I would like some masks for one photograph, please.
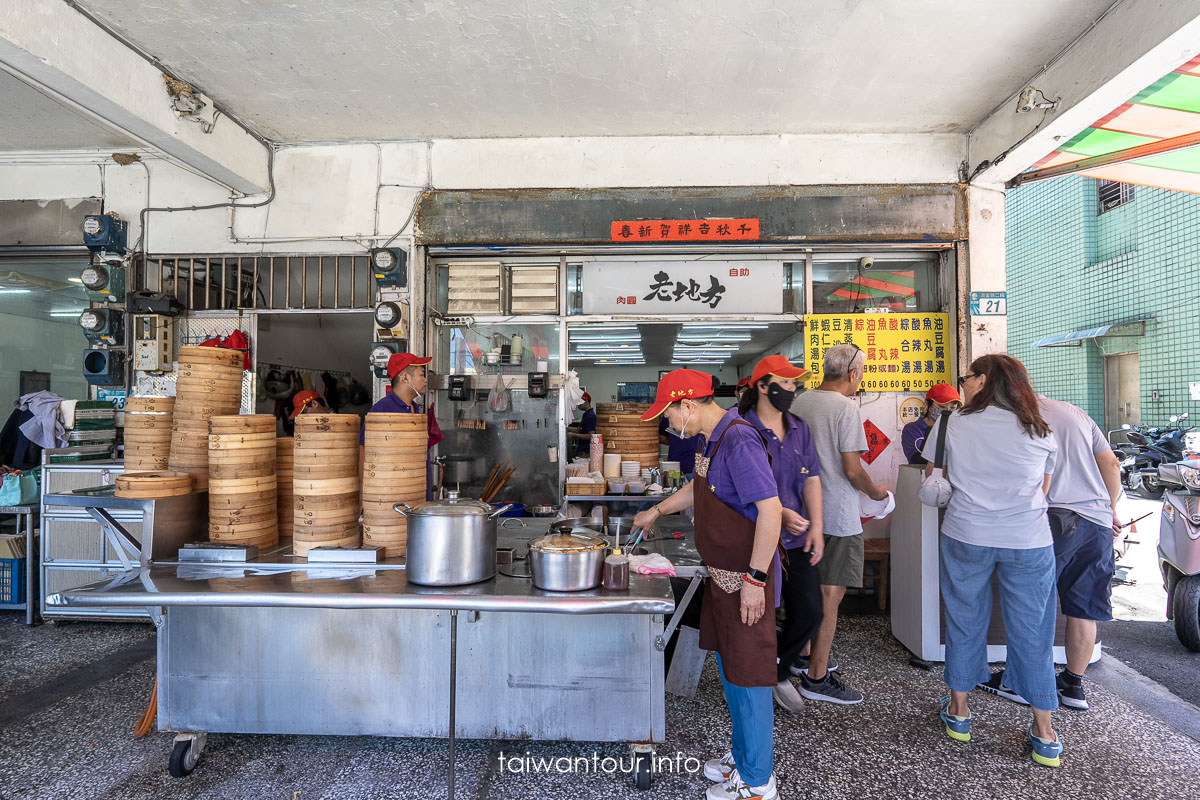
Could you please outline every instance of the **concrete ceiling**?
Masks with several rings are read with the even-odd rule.
[[[4,72],[0,72],[0,149],[5,151],[92,149],[129,147],[128,143],[112,133]]]
[[[1092,24],[1113,0],[1006,0],[1000,4],[942,0],[657,0],[644,6],[600,0],[353,0],[82,0],[84,6],[214,98],[217,103],[279,141],[336,141],[369,139],[809,133],[826,132],[966,132]]]

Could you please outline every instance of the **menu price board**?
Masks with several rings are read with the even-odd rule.
[[[814,374],[809,387],[817,386],[822,381],[824,356],[827,350],[837,344],[850,343],[857,345],[867,356],[862,390],[873,392],[925,392],[936,383],[952,383],[950,371],[949,317],[942,313],[888,313],[884,314],[806,314],[804,365]]]

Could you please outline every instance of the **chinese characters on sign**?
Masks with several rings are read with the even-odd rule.
[[[690,220],[645,220],[613,221],[609,230],[612,242],[720,241],[758,241],[760,227],[758,219],[694,219]]]
[[[815,386],[821,379],[824,355],[829,348],[839,343],[853,343],[862,349],[867,357],[862,388],[866,391],[899,391],[924,392],[937,383],[952,383],[950,372],[950,346],[948,315],[939,313],[923,313],[909,314],[890,313],[886,314],[818,314],[806,316],[804,365],[814,374],[809,386]]]
[[[884,432],[869,419],[864,422],[864,430],[869,449],[860,456],[868,464],[872,464],[886,449],[891,440],[884,433]]]
[[[776,261],[747,260],[743,261],[617,261],[584,263],[582,272],[583,310],[585,314],[623,313],[634,314],[741,314],[752,313],[777,314],[782,312],[783,294],[780,289],[770,290],[783,285],[783,263]]]

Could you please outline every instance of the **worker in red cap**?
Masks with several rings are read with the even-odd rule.
[[[293,399],[293,409],[288,418],[293,419],[299,415],[305,413],[331,413],[324,399],[316,391],[308,390],[297,392]]]
[[[921,454],[926,437],[933,425],[945,410],[956,410],[962,407],[962,400],[954,387],[945,383],[939,383],[930,388],[925,396],[926,404],[924,414],[919,418],[905,425],[902,431],[901,442],[903,451],[909,464],[923,465],[928,462]]]
[[[432,447],[445,438],[437,424],[432,409],[423,408],[423,403],[428,384],[427,367],[433,358],[422,358],[408,352],[391,354],[387,363],[387,370],[391,383],[390,391],[370,408],[370,413],[429,413],[429,438],[428,447]],[[360,443],[365,439],[365,428],[360,437]]]
[[[734,394],[736,403],[739,403],[746,390],[752,384],[751,376],[746,376],[739,380],[736,385]]]
[[[568,432],[569,438],[576,441],[575,451],[577,456],[588,456],[590,452],[590,443],[591,435],[597,431],[597,422],[596,413],[592,406],[592,396],[585,391],[582,395],[580,408],[584,411],[578,424],[573,424]]]
[[[695,544],[710,574],[701,611],[700,648],[717,651],[717,662],[732,722],[732,746],[728,753],[705,764],[705,776],[718,785],[708,788],[708,800],[754,797],[773,798],[777,793],[773,764],[774,713],[772,691],[777,682],[775,614],[779,567],[777,553],[783,512],[763,435],[734,408],[727,411],[713,401],[716,379],[703,372],[681,369],[670,372],[658,382],[655,401],[642,418],[645,422],[662,415],[667,419],[669,435],[680,437],[703,435],[707,443],[696,458],[695,478],[670,497],[635,516],[634,527],[650,528],[664,515],[677,514],[694,505]]]
[[[777,684],[773,690],[775,702],[783,709],[796,714],[804,709],[804,701],[792,681],[808,668],[808,655],[803,651],[819,629],[824,616],[818,564],[824,553],[823,514],[819,457],[811,430],[805,421],[790,411],[800,386],[812,376],[806,368],[794,365],[782,355],[775,354],[759,361],[739,402],[739,413],[764,434],[783,509],[781,544],[786,555],[786,566],[781,583],[781,604],[785,612],[784,625],[777,633],[778,645]]]

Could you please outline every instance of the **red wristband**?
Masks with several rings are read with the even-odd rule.
[[[765,588],[765,583],[756,581],[747,574],[746,573],[743,577],[744,582],[756,587],[761,588]]]

